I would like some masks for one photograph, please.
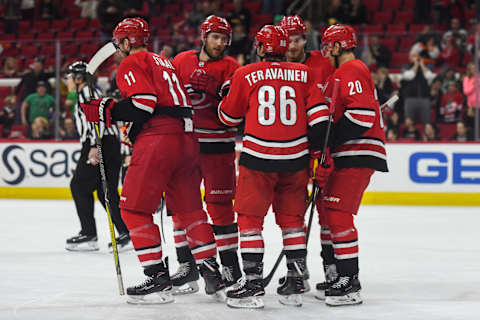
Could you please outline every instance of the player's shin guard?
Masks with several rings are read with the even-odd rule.
[[[226,286],[228,287],[236,283],[242,276],[238,259],[237,251],[238,247],[238,228],[236,223],[223,226],[213,225],[216,243],[222,266],[223,264],[223,276]]]
[[[199,289],[197,282],[199,275],[195,260],[188,245],[186,233],[181,227],[179,219],[173,215],[172,219],[174,223],[174,239],[179,266],[176,272],[171,277],[173,285],[173,294],[175,295],[188,294],[197,292]]]
[[[158,226],[154,224],[152,215],[143,213],[130,211],[131,210],[122,209],[122,217],[130,233],[130,237],[141,265],[145,268],[161,263],[162,263],[162,252],[160,232]]]

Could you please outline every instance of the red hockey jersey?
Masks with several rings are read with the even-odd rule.
[[[242,122],[245,116],[245,126],[242,151],[239,164],[251,169],[268,172],[293,172],[305,168],[308,164],[309,156],[307,132],[307,126],[319,126],[327,123],[329,111],[324,102],[322,94],[314,85],[314,80],[311,70],[303,64],[287,62],[258,62],[240,68],[234,73],[229,94],[224,98],[219,106],[219,119],[227,125],[234,126]]]
[[[332,98],[333,79],[340,79],[340,84],[334,114],[333,138],[330,143],[331,149],[331,155],[334,160],[336,167],[343,168],[357,167],[362,168],[370,168],[380,171],[388,171],[386,159],[386,153],[384,144],[385,138],[383,121],[376,94],[375,87],[368,68],[357,58],[341,65],[329,79],[325,93],[326,98]]]
[[[153,114],[157,114],[160,108],[167,107],[190,107],[190,101],[186,93],[182,82],[176,74],[175,69],[170,61],[154,53],[145,51],[141,51],[130,55],[123,60],[118,68],[116,76],[116,83],[121,93],[124,98],[130,98],[133,105],[138,108]],[[191,124],[185,123],[185,128],[182,119],[170,117],[156,117],[149,120],[156,122],[155,129],[155,133],[176,133],[190,130]]]
[[[173,59],[173,63],[189,94],[194,110],[194,131],[200,143],[202,153],[217,153],[234,152],[234,145],[237,128],[225,127],[219,120],[217,114],[217,108],[220,101],[218,96],[219,90],[230,85],[230,80],[233,73],[239,66],[235,59],[228,57],[213,61],[203,62],[199,60],[199,51],[191,50],[180,53]]]
[[[313,74],[318,87],[323,91],[326,83],[328,79],[335,71],[335,69],[330,62],[328,58],[323,57],[320,51],[316,50],[307,52],[307,56],[304,64],[312,69]]]

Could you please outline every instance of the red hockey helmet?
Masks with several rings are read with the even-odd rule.
[[[293,15],[295,16],[284,16],[280,23],[280,26],[286,31],[287,31],[288,35],[299,34],[305,34],[306,32],[306,27],[303,21],[298,15]]]
[[[118,46],[123,39],[128,38],[132,46],[134,47],[147,44],[149,40],[150,34],[148,24],[144,19],[137,17],[135,18],[127,18],[118,23],[113,32],[113,42]]]
[[[265,25],[261,30],[257,32],[256,37],[256,47],[263,43],[263,47],[266,53],[272,55],[285,55],[288,49],[288,45],[289,39],[287,32],[282,28],[278,26],[270,25]]]
[[[357,46],[357,40],[356,36],[355,31],[351,26],[340,24],[335,24],[326,29],[322,36],[322,47],[328,47],[324,49],[333,48],[334,43],[338,42],[342,49],[346,50],[354,48]]]
[[[217,32],[228,36],[227,46],[231,44],[232,32],[231,26],[225,18],[219,17],[214,15],[210,15],[203,21],[200,27],[201,38],[204,43],[206,39],[209,32]]]

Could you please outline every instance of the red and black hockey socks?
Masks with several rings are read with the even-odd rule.
[[[329,224],[335,259],[338,273],[343,276],[352,276],[358,274],[359,269],[358,266],[358,234],[353,221],[353,215],[349,213],[338,211],[331,211],[329,217]]]

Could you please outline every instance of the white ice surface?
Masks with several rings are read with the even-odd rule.
[[[409,207],[365,206],[361,208],[357,221],[360,243],[360,277],[363,288],[364,305],[332,308],[313,298],[313,292],[305,295],[303,308],[287,307],[279,304],[275,293],[278,277],[285,273],[284,262],[267,290],[264,310],[235,310],[213,301],[202,292],[193,295],[178,297],[174,304],[153,306],[133,306],[125,303],[125,297],[119,297],[112,255],[107,252],[109,236],[105,214],[98,204],[96,208],[97,226],[101,251],[92,253],[67,252],[64,248],[65,239],[79,232],[79,224],[72,201],[24,201],[0,200],[0,319],[104,319],[113,320],[136,319],[203,319],[207,320],[252,319],[327,319],[420,319],[424,320],[457,319],[480,319],[480,259],[479,238],[480,208],[442,207]],[[265,275],[269,271],[281,248],[280,234],[270,213],[265,222]],[[311,236],[308,263],[311,275],[311,286],[324,278],[320,259],[319,230],[315,222]],[[133,251],[121,254],[120,258],[125,286],[135,284],[144,278]],[[171,258],[171,272],[176,269],[170,220],[165,218],[166,244],[163,249]]]

